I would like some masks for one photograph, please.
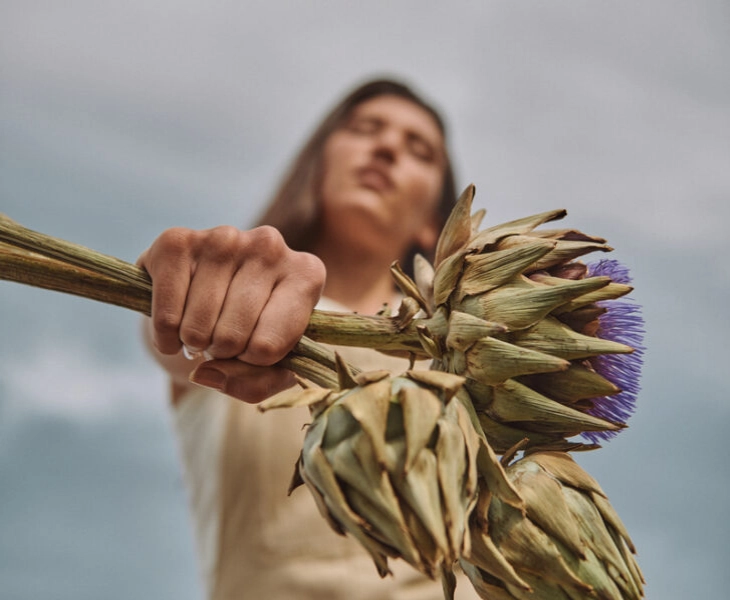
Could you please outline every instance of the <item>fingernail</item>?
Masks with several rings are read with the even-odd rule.
[[[189,379],[194,383],[215,389],[219,391],[224,391],[226,380],[226,376],[223,372],[208,366],[200,366],[192,372]]]
[[[183,345],[183,354],[187,360],[193,360],[201,356],[202,350],[195,348],[190,347],[186,345]]]

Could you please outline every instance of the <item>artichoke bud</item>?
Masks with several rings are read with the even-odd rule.
[[[607,355],[630,354],[634,347],[598,336],[601,319],[608,309],[603,304],[629,293],[633,288],[607,273],[592,275],[587,266],[575,260],[592,251],[611,251],[604,239],[570,229],[535,230],[543,224],[565,217],[565,210],[549,211],[476,231],[483,213],[470,215],[474,186],[469,186],[460,198],[439,237],[434,269],[420,256],[416,263],[416,282],[404,281],[405,275],[397,274],[398,287],[416,300],[428,317],[414,320],[423,348],[434,360],[433,368],[463,376],[477,411],[483,411],[486,434],[497,451],[504,452],[515,441],[527,435],[535,446],[568,447],[567,436],[618,431],[625,413],[604,408],[612,396],[621,397],[624,382],[614,381],[606,370],[599,375],[588,361]]]
[[[598,484],[564,452],[535,452],[505,468],[507,476],[524,500],[524,510],[519,510],[493,496],[480,498],[471,520],[472,552],[460,561],[476,590],[485,598],[521,599],[526,598],[604,598],[614,600],[637,600],[643,597],[643,577],[634,557],[635,550],[621,522]]]
[[[381,576],[389,574],[388,557],[401,557],[429,577],[437,577],[442,567],[450,566],[470,546],[467,523],[477,495],[477,461],[482,443],[464,403],[454,398],[465,380],[453,374],[427,371],[410,371],[400,377],[391,377],[385,372],[352,376],[354,387],[337,391],[309,387],[298,391],[288,390],[261,403],[262,410],[287,406],[310,404],[317,409],[306,432],[294,482],[306,484],[323,515],[336,532],[354,536],[371,555]],[[306,394],[306,400],[297,395]]]

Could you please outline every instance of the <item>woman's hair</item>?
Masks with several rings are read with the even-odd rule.
[[[427,111],[435,120],[445,139],[446,135],[444,122],[438,112],[404,84],[393,80],[379,79],[361,85],[344,98],[323,120],[297,155],[274,197],[257,225],[270,225],[279,229],[290,248],[301,251],[310,251],[313,247],[321,226],[319,189],[322,173],[322,160],[324,145],[331,134],[342,126],[357,105],[376,97],[386,95],[394,95],[408,100]],[[438,225],[442,226],[456,201],[454,178],[450,159],[446,153],[442,191],[437,207]],[[402,267],[411,273],[413,255],[419,251],[431,259],[433,248],[412,248]]]

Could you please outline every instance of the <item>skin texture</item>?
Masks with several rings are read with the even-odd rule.
[[[388,267],[415,243],[430,249],[438,238],[435,211],[443,180],[445,144],[438,126],[429,113],[412,102],[396,96],[379,96],[357,105],[343,127],[335,131],[325,143],[320,189],[322,229],[313,253],[296,252],[287,247],[279,232],[266,226],[244,231],[228,226],[199,231],[175,227],[162,233],[137,262],[149,272],[153,282],[152,317],[147,321],[145,335],[159,362],[171,376],[174,403],[192,381],[248,402],[258,402],[293,383],[291,373],[273,365],[289,352],[306,328],[308,319],[323,290],[327,296],[358,312],[373,313],[395,297]],[[193,361],[182,356],[183,345],[197,357]]]

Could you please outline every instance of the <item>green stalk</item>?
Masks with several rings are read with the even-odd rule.
[[[136,265],[73,243],[28,229],[0,213],[0,278],[42,288],[71,294],[134,310],[149,316],[151,312],[152,284],[148,273]],[[395,319],[383,316],[370,316],[314,310],[305,335],[286,361],[295,361],[285,365],[307,378],[317,377],[316,383],[336,388],[334,353],[315,344],[310,340],[335,345],[364,347],[390,352],[424,355],[415,326],[400,327]],[[312,363],[323,365],[331,372],[327,375],[318,375]]]

